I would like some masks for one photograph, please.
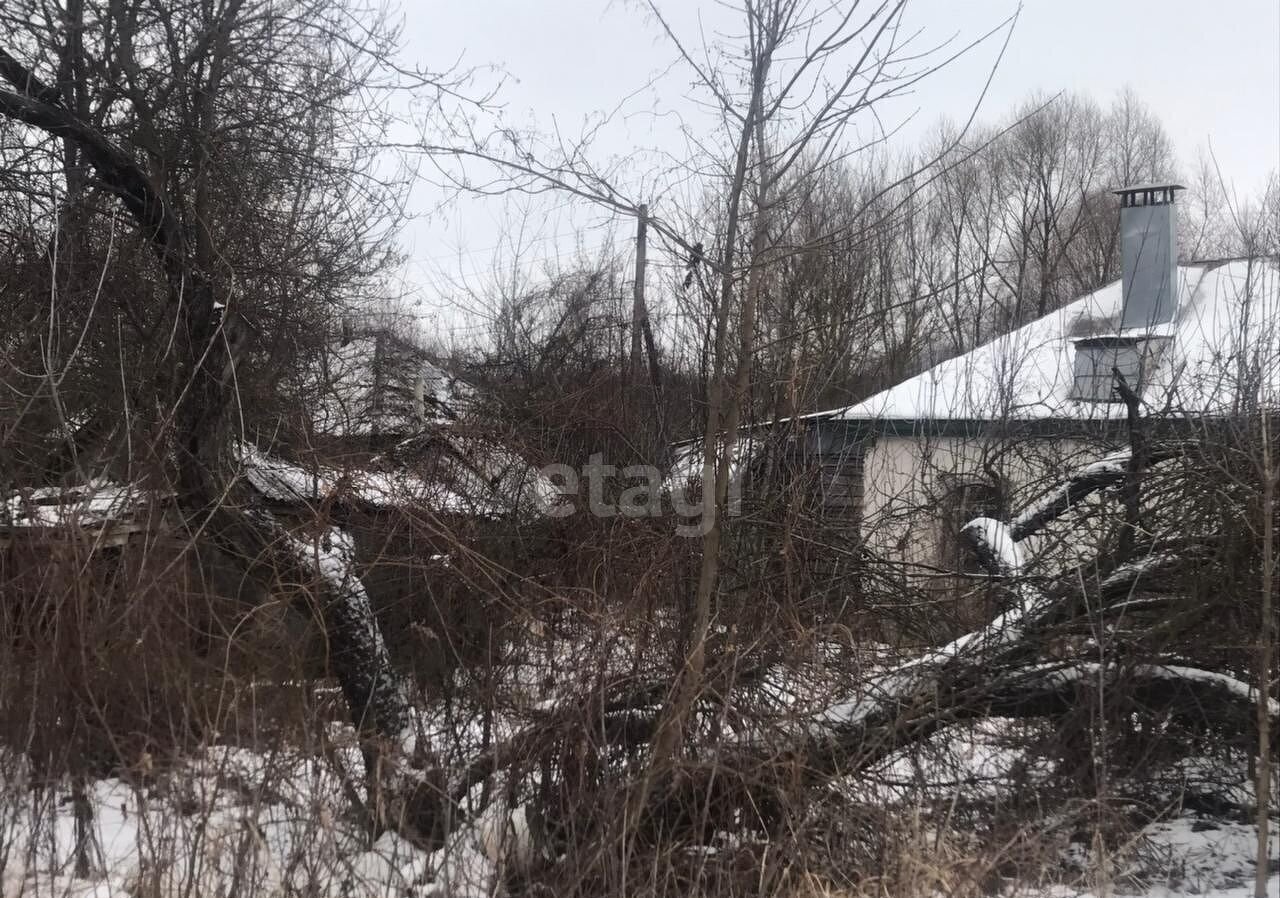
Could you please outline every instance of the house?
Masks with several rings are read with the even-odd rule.
[[[555,495],[548,482],[481,410],[482,398],[472,386],[433,362],[422,347],[382,326],[356,327],[346,322],[341,337],[326,342],[298,391],[304,413],[305,439],[288,447],[294,462],[310,472],[311,483],[341,484],[371,505],[412,504],[443,515],[487,518],[536,513]],[[314,488],[288,472],[290,465],[258,455],[254,485],[275,501],[287,504],[318,499]]]
[[[501,607],[476,600],[476,570],[506,569],[539,534],[527,525],[558,497],[552,485],[497,427],[472,409],[478,394],[424,358],[418,349],[376,333],[330,341],[299,389],[292,383],[281,390],[290,420],[259,414],[256,440],[238,439],[230,444],[228,504],[250,508],[267,533],[290,534],[299,546],[316,539],[316,574],[323,577],[335,558],[356,566],[364,595],[394,656],[421,677],[439,678],[457,665],[488,650]],[[210,540],[192,540],[188,514],[162,479],[124,478],[108,470],[89,471],[97,476],[60,484],[23,484],[0,492],[0,588],[18,609],[43,608],[51,583],[71,584],[92,608],[117,608],[132,603],[138,583],[166,595],[165,607],[197,621],[182,633],[199,633],[198,650],[224,656],[244,652],[255,676],[291,676],[297,661],[317,675],[325,670],[329,641],[306,615],[284,614],[285,602],[265,602],[267,589],[296,595],[295,583],[267,583],[246,574],[241,560]],[[319,547],[342,546],[320,562]],[[43,617],[35,613],[25,618],[34,629]],[[427,633],[449,633],[449,639],[424,638]]]
[[[1273,258],[1251,258],[1175,263],[1175,184],[1120,189],[1122,279],[853,405],[770,425],[747,434],[734,476],[750,481],[770,436],[783,432],[789,455],[806,459],[820,504],[842,522],[856,516],[861,545],[875,556],[903,561],[902,570],[924,572],[963,571],[976,564],[959,530],[976,516],[1000,516],[1012,506],[1031,500],[1054,479],[1077,465],[1128,445],[1131,408],[1148,427],[1170,428],[1247,413],[1280,398],[1280,272]]]
[[[232,446],[244,480],[270,510],[287,518],[308,518],[320,504],[338,502],[372,512],[414,508],[456,521],[536,516],[556,494],[548,480],[498,433],[474,419],[469,410],[478,397],[472,388],[429,361],[419,347],[377,328],[328,341],[296,390],[304,438],[279,439],[264,447],[241,441]],[[103,473],[80,484],[20,487],[0,497],[0,547],[18,539],[48,539],[72,533],[89,538],[92,548],[119,546],[138,534],[170,528],[172,493],[139,483],[121,483]]]
[[[347,320],[342,335],[325,342],[303,380],[300,391],[308,412],[308,425],[314,437],[377,448],[421,431],[424,426],[445,426],[462,418],[477,398],[474,389],[433,362],[421,346],[386,327],[371,326],[358,329]]]

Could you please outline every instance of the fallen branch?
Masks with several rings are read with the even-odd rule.
[[[1034,534],[1091,494],[1121,484],[1129,473],[1131,450],[1125,449],[1085,466],[1048,491],[1014,518],[1009,525],[1013,541],[1019,542]],[[1148,454],[1147,465],[1154,465],[1185,454],[1187,446],[1179,444],[1153,447]]]
[[[685,765],[657,790],[663,796],[652,812],[669,823],[690,808],[707,804],[713,794],[737,794],[727,800],[741,811],[769,807],[771,792],[801,785],[817,786],[837,776],[865,771],[908,746],[928,738],[956,722],[990,716],[1056,716],[1073,709],[1082,695],[1093,695],[1102,682],[1122,683],[1126,694],[1151,707],[1248,708],[1254,700],[1254,689],[1227,674],[1173,663],[1126,666],[1081,660],[1047,663],[1042,654],[1050,634],[1076,619],[1080,608],[1134,607],[1134,593],[1174,580],[1185,565],[1201,562],[1208,544],[1195,542],[1152,549],[1147,556],[1087,580],[1076,569],[1043,586],[1026,580],[1020,538],[1045,525],[1090,493],[1121,482],[1127,472],[1127,458],[1121,453],[1085,467],[1010,523],[987,518],[974,519],[965,529],[989,573],[998,576],[1010,599],[1004,612],[980,628],[869,679],[859,695],[838,700],[798,722],[798,730],[785,724],[764,735],[755,732],[719,748],[704,778]],[[556,738],[546,730],[554,716],[537,732],[524,732],[470,766],[454,793],[455,801],[486,778]],[[601,731],[602,742],[635,747],[652,737],[653,715],[639,714],[626,718],[627,727]],[[566,705],[564,721],[581,721],[581,709]],[[1171,458],[1183,451],[1181,446],[1157,451],[1157,459]],[[1280,717],[1280,708],[1271,703],[1272,722]],[[716,710],[706,704],[698,713]]]

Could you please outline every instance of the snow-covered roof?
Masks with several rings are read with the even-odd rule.
[[[303,465],[244,442],[235,446],[241,473],[257,493],[274,504],[305,508],[327,500],[347,500],[369,508],[413,508],[454,515],[492,518],[541,514],[559,500],[559,493],[544,474],[487,427],[470,420],[477,396],[471,387],[427,360],[420,349],[390,334],[373,332],[326,344],[298,397],[315,433],[331,437],[391,436],[383,455],[344,465],[318,461]],[[0,535],[21,531],[31,533],[64,529],[109,531],[112,538],[149,527],[158,500],[171,498],[147,486],[99,477],[72,486],[27,488],[0,495]]]
[[[423,467],[384,463],[371,467],[345,470],[324,466],[304,467],[265,453],[250,444],[240,444],[238,448],[242,471],[256,491],[267,499],[287,505],[311,506],[327,499],[349,499],[374,508],[421,508],[443,513],[483,517],[542,513],[559,498],[553,484],[523,459],[499,445],[479,439],[465,440],[453,435],[437,435],[438,451]]]
[[[483,440],[448,435],[435,438],[441,447],[426,466],[406,466],[384,461],[375,467],[344,469],[322,466],[305,467],[264,452],[251,444],[239,443],[235,446],[241,474],[258,494],[272,503],[299,508],[313,507],[329,500],[347,500],[374,509],[426,509],[435,513],[488,518],[541,515],[559,500],[559,493],[548,478],[506,448]],[[121,483],[105,478],[97,478],[72,486],[19,489],[0,497],[0,544],[12,533],[95,532],[114,545],[129,534],[159,523],[154,514],[171,495],[137,483]]]
[[[1116,281],[1049,314],[851,406],[809,417],[856,421],[1034,420],[1041,419],[1102,420],[1126,417],[1124,404],[1073,399],[1076,340],[1090,337],[1147,335],[1171,338],[1145,382],[1142,399],[1147,412],[1192,415],[1229,413],[1252,400],[1275,405],[1280,391],[1280,274],[1273,262],[1262,260],[1236,260],[1223,263],[1192,264],[1178,267],[1178,305],[1173,322],[1139,332],[1119,330],[1122,307],[1121,281]]]
[[[0,530],[27,528],[37,529],[75,527],[89,529],[101,529],[111,525],[145,524],[149,506],[159,495],[136,484],[120,484],[104,478],[94,478],[83,484],[65,487],[51,486],[16,490],[0,499]]]
[[[687,485],[701,482],[704,471],[704,442],[699,439],[676,444],[673,448],[664,482],[664,487],[668,492],[678,488],[684,489]],[[744,431],[735,442],[730,464],[729,479],[732,484],[739,481],[745,464],[753,457],[759,446],[752,432]],[[723,444],[719,449],[723,452]]]

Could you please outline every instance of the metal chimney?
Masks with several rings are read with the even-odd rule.
[[[1123,292],[1122,329],[1147,328],[1172,321],[1177,306],[1175,192],[1185,188],[1176,184],[1128,186],[1114,192],[1121,198],[1120,222]]]

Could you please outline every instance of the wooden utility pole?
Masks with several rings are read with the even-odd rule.
[[[641,342],[643,333],[648,327],[645,297],[646,245],[647,235],[647,204],[640,204],[638,211],[636,246],[636,262],[633,299],[629,379],[633,389],[638,389],[642,379]]]
[[[636,257],[629,379],[632,386],[638,390],[642,377],[643,362],[640,353],[642,341],[649,368],[649,378],[655,409],[660,405],[661,381],[661,368],[645,296],[645,289],[647,250],[647,205],[642,204],[638,210]]]
[[[641,204],[637,210],[636,263],[634,286],[629,367],[625,374],[627,399],[638,419],[643,414],[642,407],[652,413],[656,429],[655,437],[660,457],[665,457],[666,439],[663,408],[661,400],[661,368],[649,318],[645,296],[648,209],[646,204]],[[649,389],[647,400],[643,384],[642,341],[649,368]]]

